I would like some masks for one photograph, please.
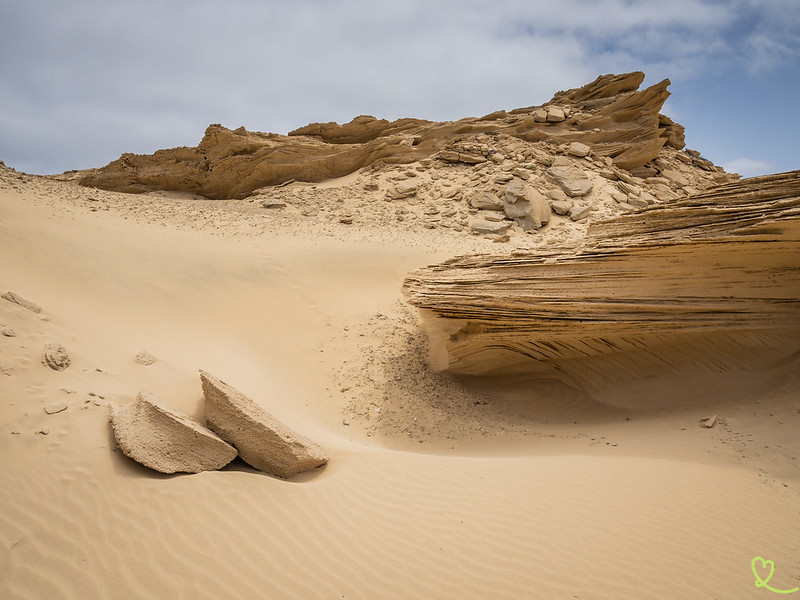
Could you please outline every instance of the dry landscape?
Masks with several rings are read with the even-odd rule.
[[[544,598],[595,599],[775,597],[757,582],[788,592],[800,581],[800,171],[741,180],[684,146],[683,127],[660,114],[669,81],[640,90],[643,73],[603,76],[581,88],[556,93],[549,103],[445,123],[358,117],[348,124],[314,123],[284,136],[210,125],[199,146],[124,156],[105,167],[55,176],[28,175],[0,167],[0,598]]]

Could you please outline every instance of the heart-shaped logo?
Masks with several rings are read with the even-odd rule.
[[[751,568],[755,578],[755,587],[766,587],[773,575],[775,566],[773,561],[763,559],[765,558],[759,556],[754,558],[751,562]]]

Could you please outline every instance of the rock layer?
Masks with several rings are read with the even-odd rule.
[[[459,121],[438,123],[417,119],[401,119],[393,122],[360,115],[347,124],[313,123],[284,135],[232,130],[217,124],[209,126],[199,146],[160,150],[152,155],[127,154],[103,168],[86,173],[81,180],[82,185],[127,192],[170,190],[192,192],[216,199],[245,197],[260,188],[289,181],[316,182],[349,174],[366,166],[382,164],[406,164],[432,157],[449,163],[480,164],[493,158],[463,144],[465,139],[479,134],[506,135],[528,142],[547,141],[554,144],[571,144],[579,156],[589,152],[599,157],[609,157],[618,168],[637,169],[659,156],[663,147],[683,148],[683,128],[658,112],[669,95],[667,79],[640,92],[644,74],[636,72],[622,75],[604,75],[582,88],[557,93],[546,105],[495,112],[480,118],[466,118]]]
[[[237,454],[236,450],[213,433],[192,419],[160,404],[154,396],[141,390],[133,402],[113,410],[111,417],[111,424],[117,444],[125,455],[149,468],[164,473],[188,472],[193,473],[221,468],[233,460]]]
[[[327,462],[327,456],[319,446],[284,425],[250,399],[232,387],[204,371],[200,372],[205,401],[205,413],[207,426],[237,449],[241,458],[256,469],[285,478],[321,466]]]
[[[627,377],[626,366],[635,362],[646,371],[659,365],[720,362],[712,368],[754,368],[794,356],[800,349],[800,171],[724,184],[680,201],[598,223],[590,228],[586,249],[578,255],[517,253],[503,256],[474,256],[458,258],[411,273],[404,286],[409,302],[423,310],[433,346],[435,367],[463,374],[526,372],[547,373],[579,387],[597,388],[610,381]]]

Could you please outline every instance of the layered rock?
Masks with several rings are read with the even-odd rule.
[[[141,391],[133,402],[112,411],[111,423],[116,442],[124,454],[148,468],[164,473],[175,473],[179,472],[194,473],[222,468],[236,457],[238,451],[216,435],[189,417],[181,414],[163,405],[151,394]]]
[[[327,462],[327,456],[319,446],[281,423],[252,400],[224,382],[201,370],[200,372],[205,402],[205,419],[208,427],[237,449],[241,458],[256,469],[285,478],[319,467]]]
[[[402,119],[391,122],[361,115],[345,125],[313,123],[284,135],[250,132],[242,128],[231,130],[219,125],[210,125],[198,147],[161,150],[152,155],[127,154],[103,168],[84,174],[80,182],[84,185],[127,192],[166,190],[193,192],[211,198],[243,198],[260,188],[289,181],[312,182],[343,176],[370,165],[405,164],[436,157],[447,164],[479,165],[489,161],[501,162],[503,158],[471,141],[476,135],[509,136],[526,143],[571,144],[573,156],[609,157],[618,168],[637,171],[641,177],[656,172],[646,164],[657,158],[665,145],[677,149],[683,148],[683,128],[658,112],[669,95],[667,80],[640,91],[644,75],[638,72],[622,75],[604,75],[586,86],[557,94],[545,105],[492,113],[480,118],[466,118],[459,121],[438,123],[415,119]]]
[[[62,344],[54,343],[50,343],[45,348],[44,355],[42,359],[42,363],[54,370],[59,371],[64,370],[70,366],[71,360],[66,349]]]
[[[411,273],[403,285],[409,302],[423,310],[437,368],[467,375],[535,371],[565,380],[568,384],[591,389],[666,366],[708,364],[719,373],[732,366],[745,369],[776,363],[800,351],[800,171],[720,185],[685,199],[592,225],[584,251],[578,254],[521,252],[500,256],[472,256],[458,258]],[[638,371],[627,368],[636,362]]]

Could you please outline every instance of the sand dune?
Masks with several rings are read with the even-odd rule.
[[[666,96],[666,83],[638,93],[639,75],[628,74],[557,94],[549,105],[447,124],[357,119],[348,125],[314,124],[290,137],[334,157],[339,145],[384,145],[413,126],[429,141],[390,147],[402,165],[348,163],[345,177],[259,188],[255,178],[225,196],[254,196],[217,202],[186,192],[186,185],[134,195],[80,186],[91,173],[35,178],[0,166],[0,288],[41,308],[0,297],[0,599],[183,598],[541,598],[600,599],[769,597],[754,585],[753,558],[775,562],[770,586],[788,591],[800,582],[800,385],[793,331],[758,326],[797,301],[790,294],[765,308],[757,293],[747,294],[746,328],[735,327],[725,312],[725,278],[709,266],[694,314],[655,302],[674,274],[687,275],[697,256],[665,241],[681,218],[685,236],[703,238],[707,224],[695,221],[700,212],[718,222],[716,183],[740,184],[683,145],[681,127],[657,113]],[[409,272],[436,278],[442,262],[459,255],[464,272],[489,274],[480,284],[518,290],[530,265],[545,266],[554,303],[591,286],[608,295],[623,281],[660,316],[672,310],[675,335],[656,350],[574,355],[576,327],[561,329],[571,341],[537,346],[519,322],[507,330],[542,365],[559,353],[557,368],[455,376],[432,369],[426,358],[439,340],[427,336],[402,290]],[[328,464],[286,480],[260,473],[237,458],[220,471],[164,476],[131,460],[117,448],[109,423],[110,408],[126,405],[143,389],[176,411],[204,421],[201,369],[231,384],[287,426],[323,447]],[[480,285],[456,274],[449,294],[426,297],[441,316],[522,319],[526,304],[479,310],[469,304]],[[744,253],[758,279],[780,259],[784,276],[797,280],[792,246],[778,255]],[[638,280],[624,264],[594,263],[593,277],[582,279],[569,270],[585,256],[617,256],[614,249],[638,261]],[[202,147],[141,157],[139,192],[164,175],[151,161],[205,151]],[[567,199],[550,167],[578,168],[588,195]],[[515,201],[541,210],[538,230],[509,208],[508,184],[524,191]],[[794,207],[772,203],[772,225],[748,232],[761,244]],[[48,344],[63,344],[71,364],[57,371],[42,362]],[[222,143],[219,160],[255,166],[270,148],[226,156]],[[485,256],[501,254],[516,275],[498,283]],[[466,343],[461,365],[487,365],[482,348]],[[125,159],[93,174],[114,188]],[[227,132],[235,142],[278,143],[267,134]],[[735,247],[704,259],[737,265],[744,249]],[[569,145],[579,138],[599,151],[591,156]],[[590,230],[602,230],[612,249],[592,241]],[[729,233],[753,222],[734,214]],[[755,201],[738,193],[734,212]],[[439,322],[447,339],[461,328]],[[498,222],[505,235],[480,230]],[[241,183],[220,170],[223,185]],[[588,301],[571,307],[602,312]],[[681,330],[692,318],[705,326]],[[190,166],[173,161],[173,175]]]

